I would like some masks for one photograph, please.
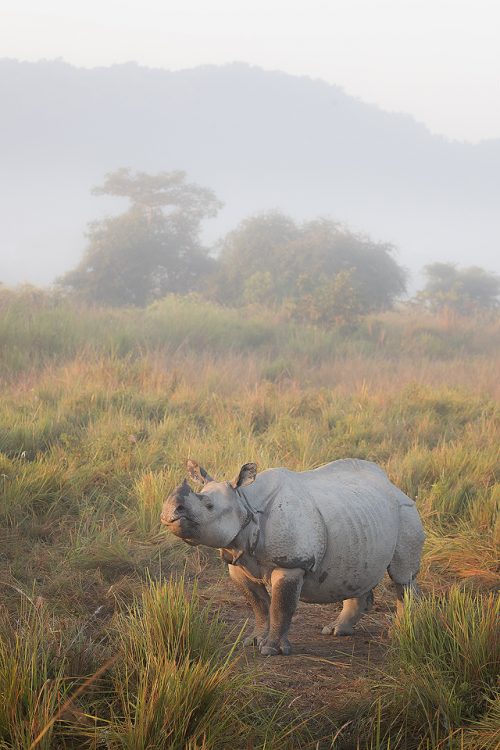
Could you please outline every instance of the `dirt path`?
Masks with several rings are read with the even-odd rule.
[[[383,663],[389,641],[389,627],[395,609],[394,596],[389,587],[381,586],[377,593],[373,610],[359,623],[353,636],[336,637],[321,635],[321,628],[332,621],[340,610],[340,605],[316,605],[300,603],[292,624],[290,635],[293,651],[291,656],[262,657],[256,648],[245,648],[242,662],[256,666],[261,683],[286,693],[299,710],[313,713],[324,710],[331,715],[337,714],[352,701],[359,701],[360,696],[367,693],[366,679],[369,673],[374,674]],[[210,596],[215,598],[220,607],[223,619],[236,630],[240,629],[247,619],[253,622],[250,610],[228,580],[224,579],[211,588]]]

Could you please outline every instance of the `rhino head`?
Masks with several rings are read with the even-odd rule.
[[[249,511],[238,496],[238,489],[254,481],[257,470],[256,464],[248,463],[243,465],[236,480],[232,482],[218,482],[193,460],[188,459],[187,468],[191,478],[204,484],[200,492],[194,492],[186,478],[164,502],[160,521],[175,535],[189,544],[196,545],[201,544],[216,548],[227,547],[235,538],[245,523]]]

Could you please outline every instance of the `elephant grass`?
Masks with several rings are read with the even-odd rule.
[[[454,379],[460,371],[470,386],[482,381],[481,370],[492,368],[487,376],[490,383],[494,382],[495,370],[492,360],[498,361],[500,342],[500,326],[497,318],[468,319],[446,316],[435,316],[407,307],[393,312],[368,317],[357,326],[345,329],[341,326],[325,329],[293,323],[285,310],[263,310],[255,306],[238,309],[228,309],[193,295],[186,297],[170,296],[146,308],[112,308],[84,307],[56,293],[25,287],[16,290],[0,289],[0,378],[10,379],[27,372],[38,372],[46,366],[68,363],[79,357],[83,362],[93,358],[134,360],[157,352],[180,359],[185,355],[205,355],[217,358],[228,357],[257,361],[261,376],[271,380],[287,378],[304,379],[311,367],[328,378],[334,366],[337,381],[346,359],[363,369],[359,382],[373,375],[369,363],[377,362],[377,370],[388,375],[398,369],[402,354],[410,365],[406,374],[435,369],[442,377],[443,366],[434,367],[435,362],[443,364]],[[347,383],[353,383],[352,371]]]
[[[376,696],[368,712],[372,717],[366,726],[366,705],[358,726],[361,733],[372,733],[365,747],[384,747],[412,749],[473,747],[477,750],[488,750],[493,746],[493,738],[500,737],[500,727],[496,723],[499,709],[498,676],[500,672],[500,640],[497,635],[500,612],[500,597],[496,594],[481,596],[454,587],[445,595],[430,595],[417,599],[409,598],[404,613],[395,624],[386,666],[372,682],[371,687]]]
[[[219,658],[182,661],[182,671],[159,669],[167,661],[156,626],[169,619],[160,595],[171,573],[185,573],[187,589],[198,575],[206,575],[210,584],[224,573],[214,555],[201,555],[159,532],[158,515],[163,498],[183,477],[186,457],[198,458],[216,477],[232,478],[243,462],[255,460],[260,470],[281,464],[300,471],[346,455],[375,460],[386,469],[392,481],[417,500],[428,534],[420,579],[425,592],[435,590],[435,597],[412,603],[419,639],[404,620],[396,627],[391,670],[373,686],[383,709],[378,734],[353,736],[350,747],[394,747],[423,725],[428,748],[436,738],[452,737],[443,747],[494,748],[499,696],[479,681],[480,652],[471,640],[463,641],[453,627],[472,622],[480,641],[487,627],[478,621],[479,603],[499,584],[499,493],[498,326],[390,315],[367,321],[357,334],[304,329],[270,315],[253,331],[255,312],[245,314],[172,299],[151,310],[79,310],[66,301],[22,300],[6,302],[0,315],[2,398],[0,405],[0,588],[2,596],[0,685],[8,699],[1,720],[0,749],[24,750],[73,692],[118,652],[121,658],[79,696],[65,716],[53,724],[40,746],[59,748],[140,747],[139,725],[157,743],[161,713],[173,694],[187,707],[179,674],[206,698],[192,711],[200,720],[186,727],[180,716],[173,737],[193,750],[222,746],[229,736],[235,747],[245,747],[241,738],[255,726],[255,747],[311,747],[308,732],[285,733],[289,710],[275,692],[261,704],[256,697],[259,679],[249,667],[235,670],[227,637],[221,653],[210,638],[216,619],[196,630]],[[445,619],[474,671],[463,665],[436,623]],[[146,638],[153,658],[141,678],[139,665]],[[377,722],[377,702],[364,706],[363,724]],[[417,646],[420,639],[438,654],[431,665]],[[440,598],[455,583],[468,590]],[[438,339],[443,351],[429,354]],[[342,725],[340,713],[334,715],[335,727]],[[443,331],[453,334],[449,345]],[[470,699],[471,713],[462,706]]]
[[[119,617],[115,625],[118,634],[120,658],[113,684],[117,698],[111,708],[111,715],[103,730],[108,748],[184,748],[189,746],[210,748],[238,746],[254,735],[255,746],[259,746],[259,732],[265,735],[270,729],[257,723],[249,724],[253,694],[248,676],[237,670],[232,649],[228,648],[227,633],[211,607],[200,604],[195,587],[190,596],[186,595],[183,579],[166,583],[152,584],[144,593],[141,600]]]
[[[81,630],[61,629],[49,613],[45,602],[22,597],[18,620],[11,621],[4,612],[0,624],[0,749],[5,750],[31,750],[36,747],[52,750],[56,748],[118,748],[183,750],[187,747],[212,749],[246,746],[269,749],[305,747],[308,736],[301,720],[283,712],[283,697],[275,691],[256,689],[254,673],[237,669],[238,633],[229,633],[209,602],[202,605],[195,588],[188,593],[183,577],[167,581],[147,582],[140,597],[117,614],[107,642],[96,644],[91,655],[85,652],[89,634],[85,637]],[[90,674],[74,676],[74,668],[87,669]]]

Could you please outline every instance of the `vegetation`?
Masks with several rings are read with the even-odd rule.
[[[89,243],[81,263],[59,280],[60,286],[85,301],[116,306],[134,305],[143,306],[171,292],[185,294],[199,288],[202,281],[205,294],[226,305],[238,306],[242,303],[264,304],[268,307],[284,307],[297,319],[330,325],[340,321],[354,323],[360,315],[389,308],[397,297],[405,292],[405,273],[392,256],[393,248],[356,236],[329,220],[319,219],[299,226],[289,217],[276,212],[257,215],[243,222],[218,243],[217,258],[209,258],[199,239],[201,220],[215,215],[221,204],[210,190],[186,182],[184,172],[161,173],[157,175],[133,174],[126,168],[107,175],[103,186],[94,189],[93,194],[128,198],[132,204],[124,214],[91,223],[88,234]]]
[[[3,390],[0,430],[0,748],[131,748],[345,748],[492,748],[498,746],[498,644],[494,629],[498,615],[500,474],[498,464],[500,331],[498,321],[441,318],[412,310],[367,316],[353,332],[338,326],[323,331],[250,309],[229,310],[192,298],[168,297],[144,309],[85,308],[67,299],[29,289],[0,295],[0,374]],[[255,459],[260,469],[281,464],[300,470],[340,457],[355,456],[378,461],[401,488],[416,498],[429,535],[420,578],[425,594],[394,627],[392,639],[378,637],[379,662],[364,658],[360,673],[324,663],[323,704],[305,705],[300,693],[286,692],[285,669],[306,673],[300,654],[265,674],[267,662],[233,647],[245,622],[246,612],[229,597],[223,564],[214,554],[188,547],[161,532],[158,521],[162,500],[183,475],[186,456],[198,457],[216,476],[231,477],[243,462]],[[382,585],[372,624],[385,628],[392,621],[393,598]],[[330,653],[345,653],[346,645],[331,640]]]
[[[124,214],[92,223],[88,233],[89,243],[83,259],[76,269],[66,274],[60,281],[62,286],[71,289],[84,300],[111,305],[143,305],[172,291],[183,293],[190,291],[210,268],[210,262],[199,240],[200,223],[205,218],[214,216],[221,205],[211,190],[187,183],[183,172],[162,173],[153,176],[143,173],[132,174],[129,169],[120,169],[107,175],[103,186],[94,189],[94,194],[128,198],[131,204]]]
[[[395,260],[393,247],[353,233],[331,220],[320,218],[299,225],[290,217],[277,211],[258,214],[247,219],[221,239],[210,255],[200,242],[201,221],[215,215],[222,205],[211,190],[187,182],[184,171],[151,175],[122,168],[106,176],[103,186],[93,189],[94,194],[125,198],[131,202],[126,213],[89,224],[87,249],[79,265],[59,279],[59,288],[81,301],[114,306],[145,306],[172,293],[184,295],[202,289],[204,297],[228,307],[247,305],[281,311],[282,316],[300,322],[329,328],[343,324],[354,328],[366,314],[388,310],[406,293],[406,272]],[[452,263],[434,263],[423,269],[428,281],[414,301],[435,312],[446,309],[465,315],[496,309],[499,303],[500,278],[479,267],[457,269]]]
[[[92,356],[135,357],[154,351],[182,354],[205,352],[213,357],[239,354],[243,357],[258,354],[257,362],[265,368],[270,380],[286,375],[311,378],[311,372],[305,373],[301,366],[330,367],[345,357],[364,358],[375,357],[382,370],[399,368],[403,353],[418,371],[429,363],[459,359],[464,366],[464,376],[480,363],[483,370],[493,370],[492,358],[500,345],[500,327],[497,320],[476,324],[475,320],[439,318],[412,309],[363,318],[355,329],[347,332],[338,326],[314,327],[290,321],[280,312],[257,309],[253,306],[228,309],[205,301],[194,295],[181,297],[170,295],[144,309],[129,308],[115,309],[93,307],[89,308],[63,296],[28,287],[17,290],[0,289],[0,377],[8,378],[50,363],[62,363],[75,358]],[[454,380],[460,375],[450,366],[445,377]],[[342,368],[335,368],[335,377],[341,376]]]
[[[409,601],[406,610],[394,630],[384,675],[375,688],[376,698],[372,707],[371,728],[372,735],[385,736],[389,747],[415,748],[449,746],[483,748],[495,748],[500,738],[500,724],[494,725],[492,713],[499,709],[498,677],[500,670],[500,640],[497,635],[500,612],[500,596],[483,597],[464,592],[455,586],[446,596],[431,595],[419,601]],[[366,714],[362,718],[366,731]]]
[[[448,308],[465,315],[482,311],[493,310],[498,307],[500,300],[500,277],[479,267],[472,267],[459,269],[452,263],[434,263],[424,268],[427,279],[426,285],[419,295],[419,299],[433,310]]]
[[[216,285],[218,298],[226,304],[243,300],[275,306],[285,304],[301,319],[330,324],[373,311],[387,309],[405,290],[405,273],[392,256],[393,248],[354,235],[332,221],[320,219],[298,226],[290,217],[277,213],[269,213],[255,216],[246,220],[222,240],[220,248],[220,268]]]

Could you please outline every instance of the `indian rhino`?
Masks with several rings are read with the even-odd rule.
[[[255,615],[255,631],[244,644],[256,643],[263,655],[290,654],[288,635],[292,618],[299,600],[312,603],[344,602],[341,613],[335,622],[323,629],[323,634],[351,635],[354,626],[373,603],[373,590],[387,570],[395,585],[399,611],[406,590],[417,591],[416,580],[425,535],[414,501],[391,483],[383,470],[375,464],[364,460],[346,459],[332,462],[311,471],[295,472],[279,467],[258,473],[255,463],[244,464],[235,482],[218,482],[194,461],[188,460],[189,475],[204,485],[200,492],[193,492],[186,479],[164,503],[160,521],[174,534],[190,544],[220,548],[223,557],[228,563],[230,577],[241,590]]]

